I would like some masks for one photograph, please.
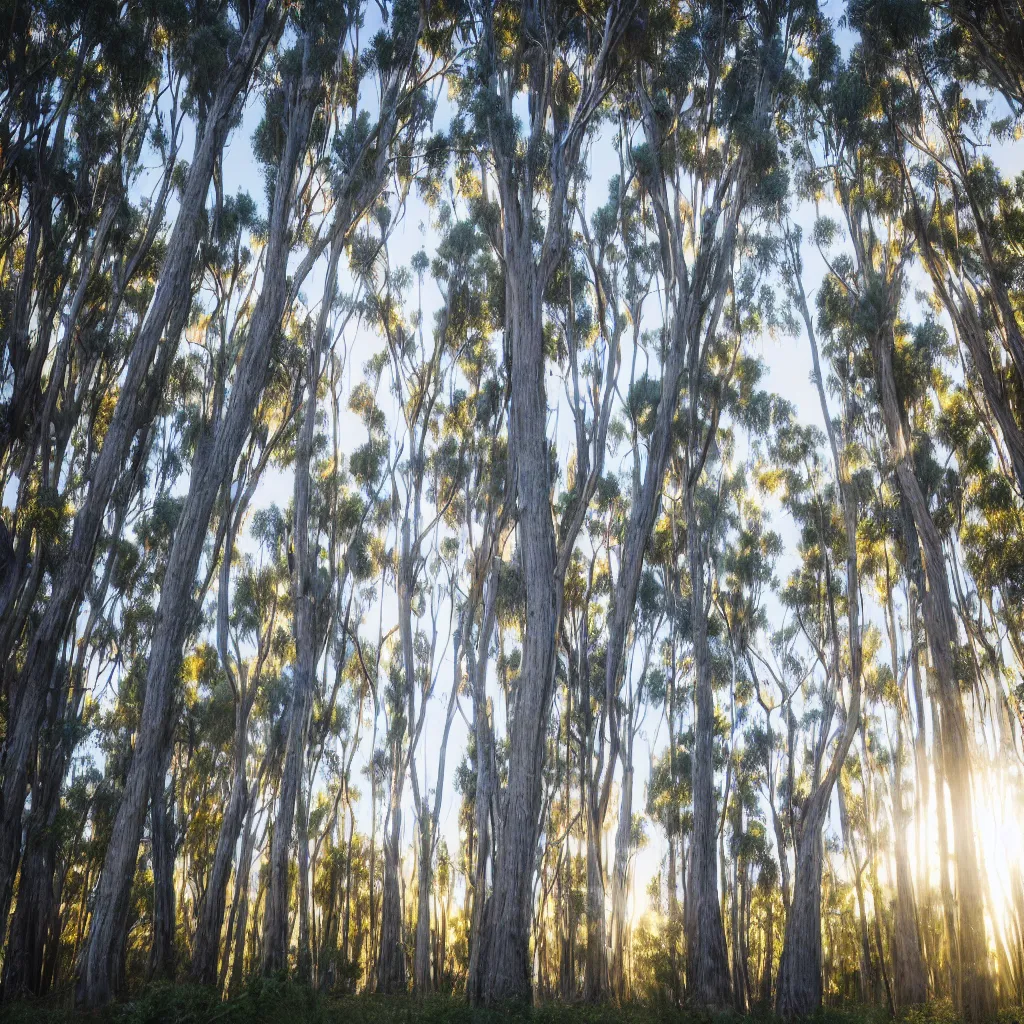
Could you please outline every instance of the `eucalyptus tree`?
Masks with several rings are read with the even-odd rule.
[[[605,730],[611,711],[599,681],[603,611],[600,598],[608,586],[608,548],[607,503],[598,499],[594,515],[588,520],[589,551],[576,550],[567,572],[563,600],[563,622],[560,632],[560,644],[565,654],[559,665],[558,676],[564,678],[566,694],[566,791],[575,766],[578,777],[580,815],[585,820],[586,850],[586,956],[582,994],[587,1002],[596,1002],[606,997],[609,987],[605,909],[605,869],[602,862],[603,820],[610,793],[610,779],[616,767],[617,755]],[[569,758],[569,736],[577,736],[576,765]],[[562,994],[567,998],[575,997],[575,985],[567,986],[573,990]]]
[[[497,188],[496,206],[483,191],[483,212],[505,276],[506,359],[510,376],[509,444],[514,460],[518,551],[526,587],[526,629],[511,728],[508,784],[501,800],[501,841],[497,847],[493,891],[481,934],[478,987],[470,991],[471,1000],[483,1002],[528,998],[531,990],[529,947],[532,879],[540,819],[545,735],[551,700],[562,587],[572,548],[601,469],[607,421],[596,415],[577,456],[579,483],[559,527],[553,519],[545,379],[544,296],[568,243],[571,191],[578,180],[580,153],[615,76],[626,67],[626,43],[640,44],[643,26],[636,0],[614,0],[591,12],[547,0],[524,4],[474,3],[465,35],[472,48],[464,76],[470,140],[480,153],[482,180],[493,175]],[[612,360],[598,371],[601,408],[614,379]],[[521,130],[516,110],[525,98],[529,123]]]
[[[430,893],[447,742],[456,708],[461,672],[461,641],[467,624],[455,624],[456,602],[452,545],[444,535],[444,527],[453,521],[465,482],[467,437],[444,430],[448,416],[454,412],[447,399],[456,397],[456,368],[481,331],[481,284],[477,258],[482,241],[474,224],[458,221],[447,228],[432,269],[441,287],[441,304],[429,340],[422,323],[422,304],[414,324],[401,317],[398,290],[412,283],[409,275],[390,269],[384,291],[373,300],[372,320],[386,343],[385,358],[402,426],[390,479],[395,538],[394,573],[398,610],[398,653],[391,675],[388,730],[390,786],[384,868],[384,891],[376,990],[390,993],[405,987],[405,956],[401,938],[400,872],[401,803],[405,777],[410,774],[418,822],[418,895],[413,982],[419,992],[430,988]],[[420,782],[416,752],[438,676],[439,620],[448,606],[448,634],[454,643],[455,674],[439,746],[439,769],[432,807]],[[420,291],[428,260],[421,252],[414,260]],[[430,582],[447,576],[448,584]]]
[[[461,368],[468,388],[451,414],[452,428],[468,435],[462,444],[468,466],[463,474],[463,491],[455,507],[460,513],[460,540],[466,552],[460,644],[465,653],[465,682],[470,692],[475,776],[473,780],[473,820],[469,830],[475,853],[467,883],[467,899],[472,893],[472,908],[468,923],[467,990],[473,992],[477,984],[489,864],[493,865],[494,834],[492,830],[499,782],[494,743],[493,703],[487,697],[487,682],[493,642],[498,623],[502,562],[511,514],[507,436],[507,389],[493,344],[483,330],[474,335],[474,344],[464,353]],[[495,261],[489,254],[478,253],[477,262],[487,281],[486,320],[492,330],[500,325],[500,303],[496,297],[502,286]]]
[[[790,292],[810,344],[813,376],[833,464],[834,482],[841,507],[845,539],[847,644],[849,691],[842,734],[833,750],[826,774],[819,778],[822,751],[816,752],[815,785],[802,814],[795,861],[794,899],[787,912],[786,936],[779,973],[777,1007],[787,1017],[804,1013],[821,1003],[820,875],[821,871],[821,833],[838,776],[858,727],[862,682],[863,652],[858,561],[858,497],[854,474],[857,456],[854,434],[857,423],[857,403],[851,391],[850,347],[833,346],[832,353],[836,361],[835,379],[842,404],[838,425],[829,408],[816,331],[804,287],[799,231],[787,227],[784,239],[785,252],[784,271]],[[833,676],[831,685],[838,692],[842,667],[841,639],[834,619],[829,632],[832,664],[822,667]],[[818,510],[822,525],[831,512]],[[826,544],[823,524],[821,544]]]
[[[248,810],[258,800],[255,788],[262,780],[262,770],[250,779],[249,764],[253,740],[250,723],[256,701],[266,701],[269,687],[280,672],[283,633],[282,622],[287,604],[280,558],[275,556],[281,531],[274,529],[275,521],[272,511],[261,510],[253,518],[253,533],[261,539],[261,560],[239,559],[233,552],[240,516],[227,528],[231,545],[226,547],[220,568],[216,604],[216,651],[222,675],[212,697],[222,699],[225,688],[230,693],[232,718],[230,749],[230,782],[205,887],[197,907],[197,920],[192,942],[191,977],[202,984],[214,984],[217,980],[228,884],[236,845]],[[238,575],[233,591],[231,587],[232,569],[237,567]],[[245,657],[242,650],[251,646],[252,656]]]
[[[585,417],[577,412],[590,400],[595,416],[610,426],[612,409],[607,399],[600,405],[599,380],[587,369],[611,359],[618,363],[631,346],[630,394],[636,383],[644,313],[655,272],[655,244],[643,231],[645,212],[625,151],[625,125],[621,122],[617,141],[620,171],[610,180],[608,200],[592,214],[589,225],[581,209],[578,236],[564,272],[557,275],[553,286],[556,330],[563,336],[570,363],[566,394],[574,412],[578,450],[585,450]],[[604,685],[593,693],[602,713],[597,724],[590,713],[589,636],[581,637],[579,677],[585,684],[582,709],[587,730],[585,816],[587,832],[587,957],[584,998],[595,1003],[608,997],[610,984],[605,921],[605,878],[608,873],[602,859],[602,835],[621,747],[618,700],[629,612],[636,599],[632,560],[640,540],[633,536],[628,546],[620,535],[623,504],[618,498],[619,483],[610,474],[602,477],[596,489],[596,520],[589,529],[591,546],[604,535],[608,570],[600,570],[599,593],[611,586],[612,600],[600,632],[608,631],[608,645],[603,650]],[[635,420],[632,424],[631,478],[636,491],[641,460]],[[588,360],[581,367],[576,338],[597,332]],[[612,556],[617,549],[621,560],[619,576],[613,576]],[[569,493],[573,494],[584,467],[576,466]],[[617,421],[612,428],[615,435],[626,431]],[[590,634],[586,620],[580,624]]]
[[[8,26],[10,46],[4,65],[2,192],[4,258],[0,270],[7,294],[3,358],[4,420],[0,433],[0,462],[5,484],[12,472],[23,478],[41,446],[58,450],[77,417],[58,413],[56,398],[76,391],[74,377],[67,378],[69,365],[82,361],[71,342],[77,330],[89,331],[97,311],[95,288],[104,279],[118,292],[116,245],[128,237],[139,256],[161,225],[183,114],[176,98],[182,81],[190,69],[182,22],[171,10],[147,13],[135,8],[118,18],[116,4],[98,4],[82,10],[63,9],[57,4],[42,4],[16,12]],[[150,131],[162,164],[151,217],[130,193],[139,185],[142,153]],[[24,242],[24,258],[19,260],[12,244],[20,231]],[[224,12],[210,7],[207,24],[215,25]],[[131,278],[148,271],[133,258]],[[50,487],[45,460],[40,473]],[[159,105],[172,95],[169,111]],[[58,310],[63,330],[56,337]],[[105,356],[121,357],[113,346]]]
[[[962,67],[969,72],[965,77],[984,85],[1002,95],[1016,115],[1024,108],[1024,24],[1020,11],[1004,0],[978,5],[966,0],[930,0],[929,4],[947,45],[959,49]]]
[[[232,696],[234,708],[233,747],[233,775],[207,883],[200,901],[197,925],[193,937],[190,977],[203,984],[215,984],[227,889],[235,847],[250,803],[255,798],[247,778],[250,716],[259,693],[272,643],[280,638],[261,631],[259,619],[250,610],[257,597],[248,587],[232,600],[231,578],[236,559],[236,541],[262,477],[282,438],[291,431],[298,397],[292,376],[285,371],[267,392],[278,391],[278,401],[263,402],[264,419],[250,434],[235,472],[235,479],[222,485],[223,548],[217,573],[217,592],[215,618],[215,649]],[[252,660],[242,657],[241,642],[255,642],[256,652]],[[264,515],[260,517],[260,530],[265,544],[269,541]],[[276,616],[271,616],[268,632],[276,625]],[[276,584],[273,591],[273,607],[277,607]],[[233,638],[229,627],[238,622]]]
[[[339,265],[343,251],[343,238],[336,237],[329,247],[326,275],[319,311],[306,322],[302,415],[295,443],[293,521],[290,528],[295,665],[283,769],[270,853],[270,878],[267,898],[263,957],[265,970],[280,971],[287,963],[289,853],[306,749],[317,667],[330,633],[324,612],[331,604],[333,586],[324,587],[318,573],[320,538],[326,524],[311,518],[310,473],[316,435],[317,405],[326,361],[352,313],[338,294]],[[308,973],[308,935],[300,934],[300,975]],[[306,896],[303,878],[299,880],[300,917],[304,917]],[[300,828],[300,872],[305,856]],[[360,240],[374,249],[376,239]],[[340,311],[343,323],[335,322]]]
[[[89,593],[89,609],[73,657],[65,648],[59,665],[68,685],[51,694],[38,743],[40,760],[45,767],[36,777],[31,812],[27,818],[16,905],[10,923],[4,961],[4,997],[8,999],[24,994],[41,995],[53,981],[62,936],[59,925],[67,872],[75,867],[65,859],[77,842],[70,842],[60,824],[66,820],[63,791],[67,770],[99,717],[87,696],[91,679],[102,689],[123,673],[121,688],[128,709],[120,718],[121,726],[134,720],[135,706],[134,688],[150,636],[152,603],[178,507],[172,493],[187,442],[187,418],[174,414],[178,402],[187,403],[198,397],[197,380],[176,385],[165,412],[177,428],[165,422],[160,444],[141,449],[133,460],[130,485],[123,487],[115,498],[114,519],[96,580]],[[116,797],[119,764],[123,764],[123,751],[112,752],[107,761],[114,769],[105,785]],[[87,804],[82,822],[96,815],[96,808]],[[82,785],[70,787],[82,796]]]
[[[630,862],[642,841],[641,822],[634,810],[633,796],[637,744],[652,704],[664,686],[664,671],[656,665],[655,654],[663,639],[662,628],[667,614],[665,595],[655,572],[650,568],[645,571],[638,589],[633,635],[621,695],[619,760],[621,764],[618,819],[611,876],[612,897],[609,924],[609,972],[610,994],[621,1002],[627,998],[625,967],[627,920],[627,901],[630,885]]]
[[[936,29],[924,4],[913,5],[901,15],[885,5],[859,4],[851,6],[852,20],[872,51],[866,71],[879,88],[892,137],[890,150],[902,180],[907,219],[936,296],[949,315],[959,340],[968,353],[969,381],[976,376],[991,416],[993,434],[998,434],[1019,493],[1024,494],[1024,432],[1017,407],[1024,380],[1024,336],[1017,321],[1015,277],[1019,266],[1019,196],[989,157],[979,156],[982,138],[1008,130],[1008,121],[993,119],[987,99],[974,99],[962,84],[986,76],[959,28]],[[933,17],[942,25],[941,11]]]
[[[19,854],[20,824],[25,798],[30,755],[60,645],[92,572],[94,553],[108,503],[135,438],[153,418],[154,408],[164,388],[191,305],[190,279],[205,218],[205,203],[215,165],[235,115],[239,94],[244,90],[277,25],[277,16],[263,0],[243,13],[236,26],[225,13],[219,27],[224,44],[215,61],[219,66],[210,78],[197,74],[191,99],[199,112],[199,130],[174,225],[147,311],[134,338],[102,444],[90,468],[88,489],[78,507],[67,552],[54,576],[45,611],[25,645],[25,651],[10,689],[10,708],[3,752],[3,804],[0,825],[0,915],[5,918]],[[145,241],[134,255],[145,256],[150,246]],[[159,219],[150,228],[158,230]]]
[[[911,408],[915,403],[927,412],[927,402],[919,401],[935,351],[937,326],[925,321],[912,336],[900,317],[912,251],[886,149],[888,138],[884,123],[869,116],[875,93],[862,68],[866,58],[856,49],[849,65],[842,64],[833,42],[826,38],[818,52],[819,67],[811,90],[812,115],[825,155],[821,169],[815,172],[819,187],[832,188],[842,215],[853,254],[833,261],[822,306],[830,323],[846,323],[859,334],[875,385],[873,395],[880,411],[900,499],[907,506],[907,548],[919,553],[921,570],[918,587],[935,682],[935,698],[941,710],[942,772],[952,808],[958,899],[957,944],[959,960],[957,1002],[970,1020],[982,1019],[992,1008],[992,992],[985,961],[987,946],[978,856],[975,841],[968,724],[956,678],[955,653],[957,634],[944,548],[919,473]]]
[[[772,455],[784,504],[799,526],[801,562],[788,579],[782,596],[787,608],[791,608],[809,654],[806,670],[799,660],[791,660],[780,675],[787,702],[799,686],[804,692],[804,701],[815,708],[803,717],[814,722],[800,777],[794,774],[796,723],[790,703],[788,736],[791,779],[789,799],[797,814],[790,813],[794,847],[794,872],[776,988],[776,1010],[784,1017],[800,1016],[822,1005],[822,977],[821,896],[824,823],[835,786],[859,725],[861,695],[860,632],[851,633],[858,621],[850,599],[832,567],[847,554],[845,530],[840,527],[835,483],[826,476],[818,452],[822,439],[818,432],[793,422],[781,424],[773,442]],[[849,696],[843,702],[843,681],[847,675],[839,616],[842,601],[846,602],[849,656]],[[841,724],[833,737],[832,725],[838,713]]]
[[[794,50],[816,15],[815,4],[735,4],[702,7],[684,19],[664,10],[664,22],[631,99],[642,127],[644,144],[635,151],[636,172],[653,211],[664,302],[657,408],[643,480],[633,503],[616,594],[607,674],[610,681],[618,671],[621,650],[677,429],[686,438],[682,495],[688,526],[691,613],[697,702],[691,890],[686,916],[688,997],[700,1005],[725,1006],[730,1002],[728,962],[718,894],[711,745],[714,718],[701,531],[696,526],[696,489],[718,426],[721,380],[729,378],[731,361],[723,352],[718,330],[731,295],[735,319],[737,258],[745,248],[745,216],[776,205],[787,187],[776,138],[792,91]]]
[[[195,578],[213,506],[224,480],[232,471],[268,377],[272,347],[278,335],[287,298],[287,260],[301,168],[306,156],[313,117],[322,99],[322,77],[336,59],[336,25],[319,23],[318,12],[310,9],[299,23],[291,61],[282,61],[280,87],[268,95],[268,120],[279,124],[280,136],[272,141],[264,155],[273,172],[273,189],[261,291],[251,310],[246,339],[228,394],[212,409],[192,464],[188,495],[183,506],[165,571],[150,657],[144,708],[132,762],[97,890],[95,907],[77,989],[77,999],[86,1006],[106,1002],[121,984],[116,950],[123,926],[148,794],[168,743],[175,676],[181,658]]]
[[[746,466],[740,466],[729,488],[732,503],[731,526],[715,569],[713,601],[727,648],[729,687],[729,750],[719,827],[719,853],[730,913],[731,972],[734,1006],[741,1011],[757,1000],[749,973],[749,914],[753,891],[751,873],[771,861],[762,805],[758,798],[768,764],[761,754],[759,729],[748,727],[759,679],[752,669],[752,648],[757,634],[765,628],[767,617],[764,605],[764,594],[774,581],[775,563],[781,551],[781,539],[769,527],[763,507],[749,489]],[[767,423],[754,421],[751,448],[756,452]],[[765,403],[765,412],[770,412],[770,403]],[[780,402],[781,412],[789,411]]]
[[[411,164],[411,151],[433,112],[424,87],[447,57],[447,26],[428,24],[429,7],[401,1],[381,10],[384,24],[363,53],[360,49],[360,33],[365,5],[354,2],[335,12],[318,12],[337,35],[333,80],[339,106],[332,161],[328,171],[333,209],[302,260],[292,293],[322,253],[329,250],[328,296],[337,271],[337,260],[353,229],[377,202],[392,168]],[[308,450],[316,402],[307,400],[306,424],[296,468],[296,632],[298,663],[293,711],[286,754],[286,769],[272,856],[273,885],[266,905],[264,971],[277,971],[286,965],[287,925],[287,855],[304,745],[305,723],[315,665],[315,644],[309,630],[314,607],[308,592],[313,555],[307,538],[308,478]],[[375,122],[361,101],[359,74],[351,82],[344,74],[346,68],[371,70],[379,92]],[[319,325],[309,349],[308,382],[311,399],[315,394],[323,332]],[[421,40],[427,40],[430,52],[421,51]],[[384,225],[390,214],[381,210]]]
[[[425,449],[425,435],[420,428],[412,465],[430,473],[427,496],[439,525],[460,531],[435,543],[434,565],[449,575],[448,600],[452,606],[453,680],[440,739],[432,806],[426,788],[420,784],[416,754],[411,754],[410,771],[418,822],[417,901],[413,983],[417,992],[429,991],[441,965],[431,971],[431,904],[448,739],[462,689],[467,685],[484,690],[496,595],[487,583],[501,542],[501,509],[494,491],[473,478],[481,474],[480,455],[487,455],[487,406],[460,384],[479,387],[479,371],[491,351],[488,338],[495,317],[489,301],[493,283],[493,263],[485,249],[486,241],[478,227],[469,220],[447,224],[430,269],[441,290],[442,304],[435,319],[434,371],[414,369],[401,391],[425,407],[427,424],[437,436],[430,449]],[[489,527],[478,548],[472,541],[472,517],[482,512]],[[458,556],[464,524],[469,548],[465,567]],[[418,434],[407,415],[410,443]],[[438,393],[442,388],[448,391],[447,400]],[[479,618],[478,635],[472,633]]]

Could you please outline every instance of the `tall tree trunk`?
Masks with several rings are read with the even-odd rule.
[[[904,760],[903,721],[901,717],[897,722],[897,747],[892,779],[892,798],[896,876],[896,898],[893,943],[894,993],[895,1009],[900,1010],[905,1007],[925,1003],[928,995],[928,983],[918,922],[917,908],[906,838],[906,815],[903,803],[902,771]],[[895,665],[895,649],[893,659]]]
[[[532,987],[529,948],[532,912],[532,888],[542,795],[545,739],[552,695],[557,628],[561,618],[561,591],[556,574],[556,543],[550,504],[550,458],[546,433],[547,405],[544,377],[545,360],[542,326],[542,285],[538,283],[530,229],[523,224],[518,232],[505,231],[506,318],[512,353],[510,452],[514,452],[518,510],[518,551],[526,584],[526,618],[521,665],[511,725],[507,787],[503,797],[502,841],[497,850],[491,904],[485,921],[481,944],[483,996],[485,1002],[530,1001]],[[507,217],[514,200],[509,196]]]
[[[602,833],[596,808],[592,807],[587,816],[586,845],[587,886],[586,901],[587,932],[586,961],[583,998],[586,1002],[599,1003],[607,999],[610,987],[605,914],[605,888],[601,846]]]
[[[495,621],[497,590],[497,575],[493,572],[487,584],[483,619],[475,652],[471,645],[467,649],[470,676],[472,681],[473,721],[476,755],[476,783],[474,813],[474,827],[477,851],[474,869],[472,914],[470,926],[469,949],[470,956],[467,977],[467,994],[472,1002],[481,1001],[483,994],[483,980],[480,974],[485,910],[487,903],[487,872],[491,849],[490,823],[493,786],[493,740],[486,691],[487,669],[490,643]]]
[[[392,779],[392,796],[389,809],[390,831],[383,844],[384,866],[384,875],[380,924],[380,950],[377,965],[375,991],[379,994],[392,994],[405,991],[406,985],[406,965],[401,933],[402,923],[401,894],[399,880],[401,868],[400,860],[401,815],[400,789]]]
[[[685,910],[687,947],[687,996],[698,1005],[725,1009],[732,1004],[727,947],[718,889],[716,840],[718,821],[715,797],[713,756],[714,736],[714,701],[707,631],[707,608],[704,593],[704,558],[696,515],[693,486],[686,490],[687,516],[687,545],[691,584],[691,612],[696,712],[693,763],[693,822],[689,892]]]
[[[194,582],[216,494],[236,462],[269,371],[271,349],[279,331],[287,293],[287,256],[290,246],[289,223],[296,171],[305,148],[314,106],[312,96],[301,86],[291,109],[286,142],[279,166],[269,225],[267,253],[262,290],[254,307],[246,344],[233,380],[229,403],[222,420],[200,442],[190,477],[189,491],[179,518],[164,575],[151,647],[142,715],[131,765],[112,833],[97,891],[89,937],[81,963],[76,998],[81,1005],[96,1006],[109,1000],[116,992],[119,980],[111,975],[112,952],[126,929],[130,889],[154,766],[160,763],[171,737],[171,706],[185,638],[194,621]]]
[[[432,832],[429,819],[419,823],[418,832],[419,845],[417,907],[414,966],[414,987],[416,992],[423,994],[429,993],[432,988],[431,965],[431,889],[433,873],[432,868]]]
[[[240,993],[244,973],[245,943],[249,914],[250,871],[256,844],[254,821],[255,804],[252,803],[247,813],[240,860],[236,873],[232,915],[233,920],[225,938],[225,948],[221,972],[221,988],[223,988],[229,960],[231,961],[231,971],[227,991],[229,998]]]
[[[298,798],[307,731],[312,683],[309,675],[300,680],[300,671],[297,666],[282,773],[269,857],[270,874],[264,911],[262,970],[265,975],[287,970],[289,927],[289,875],[292,832]]]
[[[821,828],[824,814],[815,820],[807,816],[796,845],[793,894],[790,909],[786,919],[783,947],[777,981],[776,1012],[785,1019],[806,1016],[820,1009],[822,998],[821,878],[822,870],[823,844]]]
[[[311,947],[309,901],[310,897],[309,843],[308,836],[308,812],[307,803],[300,787],[296,834],[298,872],[297,883],[298,925],[297,976],[299,983],[308,984],[312,981],[312,951]]]
[[[127,370],[98,456],[91,468],[88,494],[76,514],[71,540],[41,620],[28,647],[9,706],[2,762],[3,786],[0,810],[0,920],[6,921],[18,860],[30,754],[36,738],[59,651],[93,568],[93,556],[107,506],[134,437],[154,413],[154,403],[163,391],[191,306],[191,273],[205,217],[205,201],[216,162],[232,122],[237,98],[251,75],[274,26],[267,14],[268,0],[260,0],[252,6],[249,23],[238,50],[223,75],[197,143],[156,288],[140,333],[133,344]],[[149,790],[144,786],[137,797],[144,802]],[[0,663],[6,663],[9,652],[0,652]]]
[[[765,957],[760,989],[760,1001],[763,1006],[770,1007],[772,998],[774,958],[774,903],[771,891],[764,891],[766,907],[764,929]]]
[[[153,879],[153,933],[149,969],[149,980],[173,980],[176,969],[176,952],[175,943],[176,921],[174,876],[175,842],[173,819],[173,781],[169,786],[164,783],[170,757],[170,749],[162,771],[157,773],[153,781],[150,812]]]
[[[57,840],[53,830],[60,808],[63,779],[70,750],[71,729],[60,729],[59,748],[47,757],[48,766],[33,789],[33,806],[27,822],[25,849],[21,865],[17,902],[10,926],[4,955],[2,996],[5,1001],[42,994],[45,944],[60,910],[54,890]]]
[[[190,974],[192,980],[200,984],[214,985],[218,978],[218,961],[227,890],[235,848],[246,814],[248,799],[245,771],[245,756],[243,747],[241,761],[236,753],[234,776],[228,802],[223,815],[206,890],[198,908],[198,919],[194,937]]]
[[[613,995],[620,1003],[626,1000],[624,953],[626,921],[626,903],[628,892],[628,865],[632,826],[632,796],[633,782],[632,743],[627,743],[622,757],[623,765],[623,776],[621,784],[618,826],[616,831],[615,850],[612,884],[612,901],[611,924],[612,951],[610,967],[610,984]]]
[[[900,491],[909,508],[920,544],[926,585],[922,599],[922,608],[936,682],[936,693],[941,710],[942,764],[950,794],[957,886],[959,964],[959,1007],[970,1023],[986,1020],[994,1010],[994,995],[986,964],[987,946],[982,885],[975,841],[968,728],[954,669],[956,629],[941,538],[931,516],[926,499],[915,474],[908,424],[899,402],[892,361],[894,341],[889,330],[871,334],[871,345],[882,414],[893,455]]]
[[[866,1005],[877,996],[870,944],[863,881],[863,866],[860,860],[856,842],[851,829],[845,793],[841,785],[838,790],[841,827],[844,845],[849,853],[849,865],[853,875],[858,914],[859,936],[859,969],[858,973],[860,1001]]]
[[[895,825],[896,904],[893,952],[895,983],[894,999],[898,1010],[926,1002],[928,994],[926,974],[917,919],[917,912],[906,841],[906,829],[901,796],[897,791],[894,795]]]

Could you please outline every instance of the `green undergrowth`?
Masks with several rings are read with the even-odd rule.
[[[251,984],[243,994],[225,1003],[207,988],[187,985],[154,985],[129,1000],[92,1012],[76,1010],[70,1006],[70,996],[15,1003],[0,1007],[3,1024],[443,1024],[513,1024],[521,1021],[533,1024],[779,1024],[770,1012],[708,1014],[657,1003],[596,1006],[550,1002],[540,1006],[473,1009],[458,997],[435,996],[426,998],[361,996],[339,997],[322,995],[300,985],[262,979]],[[813,1018],[813,1024],[889,1024],[890,1015],[876,1007],[825,1008]],[[900,1014],[900,1024],[959,1024],[959,1018],[948,1003],[937,1002]],[[1024,1024],[1023,1011],[1002,1010],[997,1024]]]

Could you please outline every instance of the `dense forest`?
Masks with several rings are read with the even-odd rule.
[[[265,977],[330,997],[440,993],[473,1006],[640,1003],[804,1017],[824,1007],[873,1005],[894,1014],[938,1002],[969,1024],[1024,1004],[1024,149],[1024,8],[1012,0],[1,0],[0,85],[0,1007],[42,997],[91,1010],[174,981],[230,999]]]

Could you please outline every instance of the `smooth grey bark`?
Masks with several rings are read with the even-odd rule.
[[[626,997],[624,952],[625,948],[626,902],[628,890],[628,866],[632,827],[632,796],[634,772],[632,760],[632,742],[623,747],[620,755],[623,767],[623,772],[620,787],[620,801],[612,877],[612,906],[610,927],[611,955],[609,971],[611,994],[621,1003]]]
[[[822,950],[820,908],[821,902],[822,840],[821,825],[823,816],[808,821],[809,827],[802,834],[796,848],[793,898],[786,921],[784,942],[776,986],[776,1013],[785,1018],[804,1016],[822,1004]],[[796,957],[802,958],[804,962],[798,963]]]
[[[790,280],[805,327],[811,351],[814,378],[831,451],[842,506],[846,543],[846,580],[850,697],[843,729],[823,779],[819,773],[837,692],[841,689],[841,665],[840,642],[833,598],[828,599],[832,657],[830,670],[832,691],[815,755],[814,784],[794,840],[796,849],[792,901],[788,911],[777,983],[776,1012],[786,1018],[804,1016],[819,1010],[822,996],[821,907],[822,828],[836,782],[860,722],[863,653],[860,617],[860,588],[857,549],[858,505],[845,448],[841,448],[827,402],[817,340],[803,288],[798,239],[787,233]]]
[[[708,610],[704,594],[704,552],[697,520],[692,486],[687,488],[687,547],[691,584],[691,615],[696,709],[693,756],[693,826],[691,844],[689,893],[684,910],[686,937],[686,973],[687,995],[700,1005],[727,1008],[732,1001],[726,938],[719,899],[716,846],[718,817],[715,796],[713,759],[714,705],[710,658],[707,635]]]
[[[480,951],[487,894],[487,868],[491,853],[490,824],[494,785],[494,765],[493,736],[486,693],[488,654],[496,617],[497,575],[492,572],[486,588],[483,619],[475,656],[470,652],[470,672],[472,684],[473,722],[476,753],[476,781],[474,818],[477,852],[474,868],[472,916],[470,926],[470,956],[467,975],[467,992],[471,1000],[479,1000],[482,990],[480,974]]]
[[[317,397],[321,370],[321,345],[325,332],[327,312],[333,302],[339,247],[334,244],[319,320],[307,354],[305,398],[295,461],[293,526],[294,554],[293,588],[294,594],[293,631],[296,652],[288,730],[277,809],[270,849],[270,876],[265,907],[264,930],[263,972],[270,974],[287,968],[288,939],[288,875],[293,823],[300,794],[309,718],[315,681],[318,648],[314,625],[316,609],[313,590],[317,552],[310,544],[310,470],[315,429]]]
[[[570,552],[597,479],[587,480],[570,522],[564,525],[557,539],[552,516],[543,323],[543,295],[568,241],[568,191],[585,135],[607,92],[610,56],[628,26],[634,4],[617,0],[609,6],[598,51],[570,117],[556,116],[557,138],[548,140],[549,113],[553,104],[554,75],[544,73],[558,56],[530,42],[547,34],[548,5],[535,0],[522,6],[523,32],[513,60],[499,62],[492,6],[479,4],[482,58],[486,77],[481,87],[494,102],[486,116],[489,141],[496,168],[502,220],[493,240],[505,266],[505,331],[511,360],[509,450],[513,455],[518,513],[517,547],[526,585],[526,619],[520,676],[510,730],[509,780],[501,801],[501,841],[497,848],[491,899],[481,932],[479,976],[482,990],[470,995],[477,1003],[528,1002],[532,994],[530,946],[534,871],[541,810],[546,731],[553,689],[557,633],[561,619],[562,589]],[[530,120],[525,164],[509,131],[505,114],[512,116],[513,93],[521,87],[511,79],[517,69],[529,69]],[[546,225],[538,257],[534,245],[537,172],[530,164],[543,150],[550,153],[544,170],[550,175]],[[594,437],[595,451],[603,450],[603,437]]]
[[[76,515],[70,543],[42,617],[30,643],[15,686],[15,698],[8,710],[8,728],[3,751],[3,786],[0,816],[0,920],[6,920],[20,848],[22,815],[26,794],[29,757],[41,719],[59,648],[92,572],[94,552],[108,503],[135,435],[153,415],[154,402],[163,391],[190,310],[192,269],[204,221],[205,201],[216,161],[232,123],[238,97],[249,80],[276,24],[267,0],[260,0],[252,5],[249,21],[236,52],[226,67],[197,142],[156,288],[146,318],[134,343],[103,445],[91,469],[88,492]]]
[[[154,776],[150,800],[151,840],[151,852],[153,876],[153,933],[149,966],[149,980],[173,980],[176,969],[175,933],[176,927],[174,868],[176,849],[173,813],[173,778],[168,786],[166,779],[172,748],[169,744],[165,764]]]
[[[237,460],[269,372],[271,350],[281,323],[287,292],[287,256],[290,245],[289,225],[297,170],[305,148],[315,103],[311,82],[304,81],[291,87],[287,104],[287,135],[279,163],[270,219],[263,287],[254,307],[246,344],[234,377],[227,409],[219,422],[210,426],[199,444],[190,477],[189,491],[179,518],[164,575],[148,664],[145,697],[134,753],[97,888],[91,926],[79,970],[76,998],[81,1005],[94,1006],[107,1002],[116,992],[120,979],[112,971],[114,947],[125,930],[131,884],[152,773],[170,739],[172,702],[185,637],[193,620],[194,581],[217,491]]]
[[[379,994],[392,994],[406,990],[406,967],[401,932],[402,919],[401,906],[401,894],[399,885],[401,821],[400,791],[392,779],[392,795],[388,811],[390,830],[386,833],[383,845],[384,866],[382,900],[380,922],[380,952],[378,957],[375,981],[375,991]]]

